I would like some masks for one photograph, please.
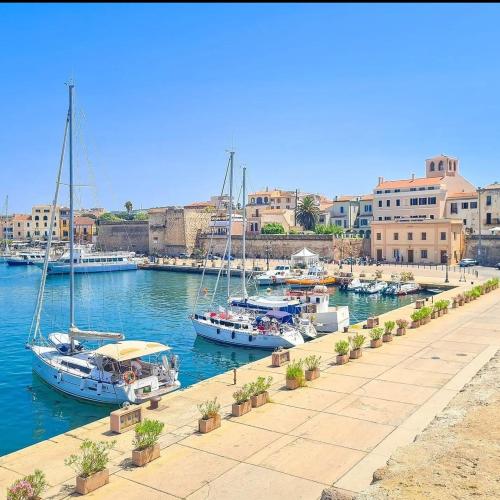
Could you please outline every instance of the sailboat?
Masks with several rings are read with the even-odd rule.
[[[125,341],[122,333],[91,331],[82,330],[76,326],[75,316],[74,245],[73,163],[73,96],[74,84],[69,84],[69,106],[57,179],[41,281],[27,345],[33,356],[33,371],[54,389],[76,398],[93,402],[118,405],[126,402],[133,403],[141,403],[157,396],[161,396],[179,388],[181,384],[178,380],[179,362],[176,356],[166,357],[170,347],[157,342]],[[67,332],[53,332],[46,337],[42,332],[40,323],[55,216],[62,170],[64,162],[66,139],[69,134],[69,191],[70,195],[69,282],[69,327]],[[88,349],[85,345],[86,341],[99,342],[109,342],[93,349]]]
[[[293,323],[281,321],[275,314],[258,315],[247,310],[220,307],[216,310],[210,310],[200,314],[195,313],[190,317],[197,335],[216,342],[247,347],[255,347],[265,349],[274,349],[280,347],[291,347],[305,343],[299,330]],[[229,158],[229,198],[227,255],[231,255],[233,188],[234,152],[231,150]],[[242,285],[243,297],[237,300],[245,301],[249,298],[246,288],[246,250],[245,246],[246,240],[244,235],[242,253]],[[231,295],[231,259],[228,259],[227,280],[227,296],[229,305],[235,300]],[[244,166],[243,171],[243,236],[246,232],[246,215],[245,196],[246,169]]]
[[[11,251],[9,247],[7,234],[8,214],[8,196],[6,196],[5,207],[5,215],[4,219],[5,223],[4,228],[4,234],[2,235],[4,238],[4,249],[2,253],[0,253],[0,263],[5,262],[11,257],[16,254]]]

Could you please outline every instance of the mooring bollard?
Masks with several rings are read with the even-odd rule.
[[[233,380],[234,380],[233,384],[236,385],[237,381],[237,371],[235,367],[233,370]]]

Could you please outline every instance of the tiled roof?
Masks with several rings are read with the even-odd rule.
[[[360,200],[363,201],[370,201],[374,199],[374,195],[372,194],[368,194],[360,196]]]
[[[491,184],[486,186],[484,189],[500,189],[500,183],[496,182],[495,182]]]
[[[78,217],[78,216],[74,218],[75,225],[93,225],[95,224],[95,220],[89,217]]]
[[[423,178],[408,179],[400,180],[388,181],[384,181],[377,185],[375,189],[389,189],[400,188],[413,187],[433,185],[440,185],[445,177],[425,177]]]
[[[32,219],[32,217],[31,215],[21,214],[13,214],[12,219],[18,221],[27,221]]]
[[[332,201],[342,202],[346,202],[351,201],[356,199],[356,197],[352,195],[341,195],[343,196],[339,196],[334,200]]]
[[[211,207],[215,207],[215,206],[212,202],[208,201],[200,201],[198,202],[194,202],[190,204],[185,206],[185,208],[200,208]]]
[[[477,198],[477,192],[473,191],[475,192],[463,192],[449,193],[447,196],[448,199],[453,199],[472,198]]]

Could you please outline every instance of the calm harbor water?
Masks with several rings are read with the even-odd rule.
[[[123,332],[127,339],[155,340],[170,345],[181,361],[181,382],[184,387],[228,370],[259,359],[269,354],[265,351],[217,345],[196,337],[188,317],[194,307],[201,277],[195,274],[146,271],[76,275],[76,320],[79,327]],[[0,382],[0,404],[4,412],[0,445],[0,456],[85,424],[109,414],[109,407],[84,403],[57,393],[32,374],[30,353],[25,347],[35,303],[41,272],[35,267],[10,267],[0,262],[0,326],[3,366]],[[67,276],[51,276],[47,281],[42,328],[43,332],[66,331],[68,318],[68,297]],[[351,322],[360,321],[373,314],[379,314],[415,300],[416,296],[396,298],[365,296],[336,290],[331,297],[331,304],[350,306]],[[202,302],[209,302],[216,280],[216,276],[206,276],[204,285],[210,290]],[[224,304],[225,286],[220,286],[219,299]],[[240,280],[234,279],[236,289]]]

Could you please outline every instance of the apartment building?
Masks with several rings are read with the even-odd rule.
[[[470,191],[472,192],[449,193],[447,194],[444,218],[457,219],[462,221],[466,234],[477,234],[479,230],[479,220],[478,199],[478,195],[477,191]]]
[[[444,155],[440,155],[426,160],[426,177],[416,178],[414,174],[410,179],[396,180],[385,180],[381,177],[373,192],[373,220],[371,224],[372,255],[379,260],[385,259],[390,262],[441,263],[448,258],[450,262],[456,262],[462,257],[464,250],[464,221],[458,217],[448,218],[446,212],[448,202],[451,208],[452,198],[448,201],[448,195],[459,193],[474,193],[475,187],[460,175],[458,159]]]
[[[373,219],[373,205],[374,197],[371,193],[366,195],[361,195],[359,200],[358,229],[360,236],[369,237],[371,236],[371,223]]]
[[[492,234],[492,229],[500,226],[500,183],[495,182],[479,190],[480,194],[481,227],[481,234]]]
[[[52,205],[36,205],[32,207],[31,215],[32,223],[32,229],[31,238],[37,240],[46,239],[48,235],[50,226],[52,210]],[[60,207],[56,207],[53,231],[53,237],[59,238],[61,229],[60,224]]]

